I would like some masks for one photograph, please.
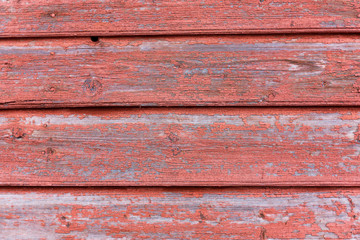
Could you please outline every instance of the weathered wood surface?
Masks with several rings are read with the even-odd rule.
[[[276,36],[169,37],[137,38],[101,38],[99,43],[94,43],[88,38],[69,39],[13,40],[0,40],[0,108],[30,107],[124,106],[152,105],[159,106],[256,106],[260,105],[264,106],[355,105],[360,105],[360,39],[354,35],[340,36],[336,35],[316,36],[297,35],[288,37]]]
[[[259,185],[265,186],[344,185],[360,185],[359,137],[360,110],[340,108],[312,109],[302,108],[292,109],[284,108],[194,108],[185,109],[177,108],[158,108],[130,109],[95,109],[12,111],[2,111],[0,119],[0,185],[40,185],[127,186],[161,186],[174,185],[179,186],[190,185],[194,186]]]
[[[219,188],[215,189],[202,188],[190,189],[157,188],[123,189],[28,189],[0,189],[0,239],[107,239],[112,238],[123,239],[356,239],[360,238],[360,223],[359,219],[360,211],[360,189],[314,189],[310,188],[298,189]]]
[[[119,1],[107,0],[31,0],[2,0],[0,7],[0,37],[47,36],[80,36],[99,35],[103,36],[122,35],[181,34],[265,33],[319,32],[360,32],[360,2],[353,0],[260,0],[256,1],[252,0],[233,1],[229,0],[220,1],[212,0],[183,0],[179,1],[167,0],[123,0]]]

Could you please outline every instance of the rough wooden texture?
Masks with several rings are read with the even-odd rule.
[[[99,43],[93,43],[89,38],[67,39],[17,40],[0,40],[0,108],[29,107],[130,106],[144,105],[167,106],[197,106],[201,105],[236,106],[272,106],[347,105],[360,105],[360,41],[358,36],[353,35],[341,36],[336,35],[314,36],[299,35],[290,37],[276,36],[179,37],[127,38],[101,38]]]
[[[148,186],[183,185],[191,185],[195,186],[256,185],[300,186],[307,185],[360,185],[359,137],[360,111],[356,109],[311,109],[303,108],[293,109],[271,108],[213,108],[165,109],[161,108],[133,109],[56,110],[42,111],[2,111],[0,118],[0,185],[40,185],[129,186],[144,185]]]
[[[115,1],[111,0],[15,0],[2,0],[0,7],[0,37],[47,36],[131,35],[168,34],[241,33],[281,33],[304,32],[359,32],[360,20],[360,2],[355,0],[262,0],[243,0],[239,1],[227,0],[222,1],[212,0],[126,0]]]
[[[360,233],[360,192],[358,188],[354,189],[266,189],[250,188],[236,189],[226,188],[210,189],[206,188],[188,189],[167,189],[151,188],[129,189],[26,189],[0,189],[0,239],[107,239],[111,238],[124,239],[360,239]]]

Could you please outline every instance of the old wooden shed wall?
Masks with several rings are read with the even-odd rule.
[[[0,239],[7,239],[306,239],[360,239],[360,39],[360,2],[353,0],[221,0],[101,0],[0,0]]]

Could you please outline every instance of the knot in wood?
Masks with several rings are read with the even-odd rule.
[[[97,80],[89,79],[85,81],[83,85],[83,89],[86,95],[90,96],[94,96],[99,93],[101,92],[102,86],[102,84]]]
[[[171,132],[170,133],[168,136],[168,139],[172,142],[176,142],[180,139],[179,138],[175,133]]]
[[[12,130],[12,134],[11,136],[16,139],[21,139],[26,136],[25,135],[25,134],[21,128],[13,128]]]

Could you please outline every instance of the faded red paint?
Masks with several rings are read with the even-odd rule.
[[[359,213],[360,193],[358,188],[344,188],[340,190],[332,188],[265,189],[260,188],[117,188],[108,189],[104,188],[59,188],[55,189],[11,188],[0,189],[0,238],[17,238],[36,239],[42,238],[73,239],[134,238],[139,239],[149,238],[164,239],[307,239],[311,238],[320,239],[356,239],[360,237],[358,217]]]
[[[46,185],[119,186],[159,186],[208,185],[212,186],[247,185],[298,185],[334,185],[338,186],[359,184],[359,137],[360,113],[357,108],[292,108],[174,108],[118,109],[37,110],[14,110],[2,111],[0,129],[1,144],[0,185],[23,185],[42,186]],[[349,121],[348,116],[353,116]]]
[[[359,56],[360,41],[356,35],[227,35],[223,34],[276,33],[360,33],[360,2],[344,0],[244,0],[240,1],[166,0],[37,0],[0,0],[0,159],[0,239],[306,239],[360,239],[359,215],[360,191],[357,187],[360,183],[360,110],[354,106],[360,106]],[[184,106],[192,108],[77,108],[102,106]],[[269,188],[205,188],[200,186],[258,186]],[[43,38],[21,39],[17,37],[55,37],[87,36],[79,38]],[[352,106],[347,108],[313,108],[314,106]],[[140,37],[105,38],[122,35],[144,35]],[[225,108],[225,106],[247,106],[252,108]],[[276,188],[276,186],[299,186],[299,188]],[[76,107],[72,109],[30,109]],[[55,186],[51,188],[32,188],[32,186]],[[107,186],[125,186],[130,188],[111,188]],[[180,36],[147,36],[176,34]],[[208,33],[220,35],[194,36]],[[294,108],[280,108],[273,106],[290,106]],[[293,106],[307,106],[312,108],[297,108]]]
[[[358,37],[346,35],[316,36],[294,35],[296,36],[235,36],[171,37],[101,38],[99,43],[90,42],[90,38],[62,39],[0,40],[0,53],[2,57],[0,61],[0,88],[2,92],[0,96],[0,108],[31,107],[75,107],[98,106],[254,106],[297,106],[360,105],[358,66],[360,50],[360,41]]]
[[[204,34],[213,33],[218,34],[269,33],[318,32],[359,32],[360,20],[360,5],[358,1],[351,0],[256,0],[243,0],[239,1],[227,0],[222,1],[210,0],[205,1],[201,0],[133,0],[129,1],[97,0],[39,0],[35,1],[25,0],[1,1],[0,10],[0,20],[3,24],[0,29],[0,37],[18,37],[29,36],[33,37],[46,36],[83,36],[98,35],[102,36],[131,35],[198,34]]]

